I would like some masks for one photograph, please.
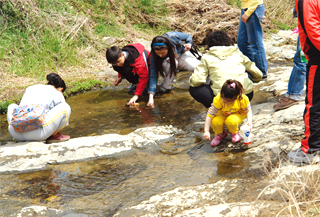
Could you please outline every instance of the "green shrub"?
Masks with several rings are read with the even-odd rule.
[[[96,80],[85,80],[81,81],[78,81],[67,85],[70,87],[65,90],[67,96],[81,92],[90,90],[94,88],[101,88],[107,85],[107,83],[105,82],[100,81]]]
[[[0,114],[6,114],[7,113],[7,109],[10,104],[14,103],[14,101],[10,100],[8,100],[4,102],[0,102]]]

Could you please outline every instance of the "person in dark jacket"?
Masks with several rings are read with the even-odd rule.
[[[112,65],[114,70],[118,72],[118,78],[114,82],[115,87],[123,80],[121,79],[125,79],[133,85],[129,89],[129,91],[134,91],[134,96],[130,100],[128,104],[131,106],[135,105],[136,102],[143,92],[147,85],[149,80],[149,66],[150,62],[148,56],[149,58],[149,53],[142,44],[137,43],[133,44],[129,44],[121,49],[117,46],[113,46],[106,50],[106,55],[107,61]]]

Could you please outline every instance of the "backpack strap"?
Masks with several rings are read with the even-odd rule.
[[[147,68],[148,69],[149,69],[148,64],[148,55],[147,50],[144,50],[144,51],[142,55],[145,62],[145,64]]]
[[[190,51],[195,57],[196,58],[199,60],[201,60],[202,56],[202,54],[200,54],[200,52],[197,46],[192,43]]]

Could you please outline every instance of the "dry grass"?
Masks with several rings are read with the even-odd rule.
[[[172,12],[170,17],[168,19],[170,20],[172,29],[183,32],[187,32],[191,34],[195,43],[198,44],[203,44],[203,40],[211,33],[216,30],[225,30],[232,39],[236,41],[237,30],[240,17],[240,11],[238,8],[234,8],[229,5],[227,1],[221,0],[190,0],[188,1],[173,1],[167,2],[168,6]]]
[[[295,5],[295,1],[293,0],[264,0],[264,2],[266,10],[266,15],[269,19],[273,21],[273,23],[278,25],[280,28],[282,24],[283,28],[287,27],[286,26],[292,29],[296,27],[297,19],[293,19],[293,9]]]
[[[275,216],[288,216],[293,217],[297,216],[301,217],[310,216],[320,216],[320,177],[319,166],[315,164],[301,167],[297,167],[297,165],[292,165],[291,163],[285,162],[283,164],[279,160],[279,165],[271,170],[266,168],[265,169],[266,174],[267,172],[268,178],[266,181],[267,185],[259,195],[256,200],[264,199],[266,191],[274,191],[273,198],[278,196],[278,198],[282,198],[282,202],[283,206],[278,210],[278,214]]]

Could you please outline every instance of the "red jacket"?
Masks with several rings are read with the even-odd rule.
[[[148,83],[149,79],[149,68],[150,64],[149,51],[145,50],[145,48],[142,44],[138,43],[134,43],[136,44],[129,44],[123,48],[131,46],[135,48],[138,51],[139,55],[134,61],[134,63],[131,63],[130,66],[134,68],[132,68],[132,73],[139,76],[139,80],[137,85],[136,90],[134,94],[140,96]],[[146,51],[146,55],[144,59],[144,51]],[[122,77],[122,76],[119,72],[118,77]],[[147,60],[147,64],[146,66],[146,62]]]
[[[296,0],[296,8],[298,20],[299,37],[301,43],[301,47],[308,61],[312,65],[320,65],[320,0]]]

